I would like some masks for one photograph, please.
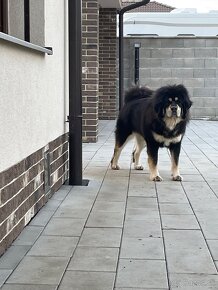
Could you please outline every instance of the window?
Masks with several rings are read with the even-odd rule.
[[[8,17],[7,17],[8,15],[7,10],[8,12],[7,0],[0,0],[0,32],[2,32],[7,33],[8,31]]]
[[[44,0],[0,0],[0,31],[8,34],[17,38],[42,46],[44,46]]]

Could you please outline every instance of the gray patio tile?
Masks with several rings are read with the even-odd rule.
[[[128,209],[127,207],[126,214],[126,221],[131,221],[129,220],[136,221],[140,221],[150,219],[148,218],[154,219],[158,219],[159,217],[159,213],[158,209],[154,210],[156,209],[149,208],[145,209],[141,208],[133,208]]]
[[[124,216],[124,212],[112,212],[96,211],[92,211],[88,219],[86,226],[89,227],[112,227],[122,227],[123,223]]]
[[[102,247],[119,247],[120,245],[121,234],[122,230],[118,228],[85,228],[81,237],[79,244],[79,246],[83,246]]]
[[[137,238],[141,238],[156,237],[154,238],[162,237],[161,226],[159,217],[158,219],[154,219],[150,218],[152,219],[142,220],[144,221],[138,220],[131,220],[125,221],[124,226],[124,230],[123,235],[124,237]]]
[[[183,204],[181,203],[160,203],[160,211],[162,215],[193,215],[193,212],[191,206],[187,203]]]
[[[162,238],[128,238],[124,237],[122,241],[120,258],[144,259],[164,259],[164,251]]]
[[[47,235],[66,236],[80,236],[82,232],[85,222],[85,220],[84,219],[80,219],[62,218],[52,218],[48,224],[43,232],[43,235]]]
[[[12,245],[0,258],[0,269],[14,269],[29,250],[31,246],[14,246]]]
[[[26,256],[21,262],[9,278],[7,283],[12,284],[34,284],[56,285],[59,283],[65,269],[67,265],[68,259],[64,257],[39,257],[33,256],[35,257]]]
[[[54,213],[53,211],[47,210],[43,208],[37,213],[37,214],[31,221],[29,224],[31,226],[39,226],[43,227],[46,226],[46,225],[53,215]]]
[[[54,217],[62,218],[66,218],[83,219],[87,219],[88,216],[90,211],[91,211],[92,205],[92,204],[88,206],[84,207],[81,205],[80,207],[76,208],[72,208],[72,206],[71,205],[67,205],[63,204],[65,205],[61,205],[54,215]]]
[[[78,242],[78,238],[76,237],[52,236],[41,236],[36,242],[28,253],[27,255],[30,256],[41,256],[66,257],[70,257],[72,254]]]
[[[60,189],[56,192],[53,195],[50,200],[58,200],[63,201],[68,194],[72,188],[71,186],[63,185],[62,185]]]
[[[156,193],[155,184],[154,182],[150,182],[146,179],[149,179],[143,174],[136,174],[132,172],[131,171],[130,181],[129,185],[128,196],[133,196],[152,197],[156,197]],[[140,171],[135,171],[138,172]]]
[[[59,290],[67,290],[71,289],[80,290],[113,290],[113,286],[115,277],[115,273],[103,272],[89,272],[81,271],[83,272],[77,271],[67,271],[60,285]]]
[[[0,287],[3,285],[12,272],[12,270],[4,269],[0,269]]]
[[[218,209],[213,209],[209,210],[210,209],[203,211],[200,212],[196,211],[196,214],[198,218],[200,224],[202,228],[202,230],[207,240],[208,239],[218,239],[218,219],[217,217]]]
[[[124,212],[125,210],[125,202],[110,202],[100,201],[99,202],[98,197],[93,207],[93,211],[97,211],[112,212]]]
[[[127,193],[125,192],[115,192],[113,188],[105,190],[102,190],[100,191],[98,197],[98,201],[113,202],[125,202],[126,200]]]
[[[22,232],[18,237],[13,243],[12,245],[16,245],[16,246],[20,245],[24,245],[29,246],[33,245],[43,230],[45,228],[38,226],[26,226]]]
[[[55,290],[57,289],[56,286],[44,285],[23,285],[25,284],[19,285],[10,284],[6,284],[0,289],[5,290]]]
[[[146,210],[148,209],[152,209],[156,211],[158,210],[157,199],[155,198],[136,197],[128,197],[127,202],[127,208],[129,209],[133,209],[142,208]]]
[[[194,273],[216,274],[217,272],[202,234],[199,230],[165,230],[164,235],[166,250],[166,255],[168,263],[169,273]]]
[[[171,288],[173,290],[181,289],[182,290],[203,290],[218,289],[218,275],[208,275],[201,273],[203,274],[170,274],[170,278],[169,276]]]
[[[118,270],[116,283],[115,287],[138,288],[168,288],[168,286],[165,261],[153,260],[148,260],[120,259],[119,267]]]
[[[53,199],[49,199],[47,203],[45,204],[43,208],[46,210],[55,211],[56,211],[56,210],[59,206],[61,204],[61,200]]]
[[[213,259],[218,261],[218,240],[207,240],[208,245],[210,249]]]
[[[106,248],[84,247],[77,247],[77,248],[74,254],[68,267],[68,270],[92,271],[97,271],[106,272],[104,271],[116,272],[117,261],[118,259],[119,249],[117,248]]]
[[[163,229],[199,229],[199,225],[194,215],[162,215],[162,221]]]

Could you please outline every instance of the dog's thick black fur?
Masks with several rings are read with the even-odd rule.
[[[114,154],[111,163],[112,169],[119,169],[118,162],[119,157],[122,150],[127,141],[129,136],[134,135],[136,140],[136,145],[133,154],[133,158],[135,169],[142,170],[143,168],[139,163],[140,154],[143,148],[147,146],[148,161],[150,172],[150,179],[156,181],[161,181],[162,179],[157,169],[158,155],[158,149],[161,147],[165,147],[169,148],[171,154],[172,166],[171,170],[172,172],[173,180],[181,181],[182,179],[181,174],[180,176],[178,165],[182,139],[184,135],[189,118],[189,110],[192,104],[187,89],[181,84],[179,85],[170,85],[162,87],[154,91],[146,87],[135,87],[129,90],[125,96],[125,104],[118,117],[115,134],[116,143],[115,144]]]

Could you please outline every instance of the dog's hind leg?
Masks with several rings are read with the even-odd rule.
[[[140,134],[136,133],[134,134],[136,142],[134,151],[133,152],[133,158],[134,168],[137,170],[143,170],[143,166],[140,163],[140,155],[143,149],[145,148],[146,144],[145,140],[144,139]]]
[[[118,161],[123,148],[124,148],[127,143],[131,138],[131,135],[126,135],[126,136],[122,138],[123,139],[118,141],[118,137],[116,137],[114,152],[113,156],[111,160],[111,169],[115,170],[119,170],[120,168],[118,164]]]

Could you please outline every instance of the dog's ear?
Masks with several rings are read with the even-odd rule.
[[[159,118],[163,118],[164,116],[164,110],[162,102],[158,102],[160,103],[156,103],[154,107],[154,109],[157,114]]]
[[[188,98],[186,99],[185,99],[182,108],[183,106],[182,111],[182,115],[183,119],[185,119],[188,111],[192,105],[194,103]]]

